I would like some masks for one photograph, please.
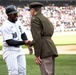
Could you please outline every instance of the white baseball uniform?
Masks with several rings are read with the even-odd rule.
[[[22,48],[20,45],[19,47],[9,46],[6,42],[6,40],[13,39],[14,40],[21,41],[21,34],[25,32],[24,28],[21,23],[22,22],[18,21],[15,23],[13,23],[8,20],[7,20],[3,23],[1,31],[2,32],[3,40],[3,47],[2,52],[3,50],[3,58],[5,61],[7,65],[8,71],[8,75],[26,75],[26,62],[24,52],[23,53]]]

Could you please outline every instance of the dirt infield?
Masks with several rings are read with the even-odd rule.
[[[59,54],[76,54],[76,45],[67,45],[65,46],[56,46]]]
[[[56,46],[58,53],[59,54],[76,54],[76,45],[68,45],[64,46]],[[29,54],[29,52],[27,48],[25,49],[23,49],[25,53],[25,54]],[[2,51],[0,51],[0,55],[2,55]]]

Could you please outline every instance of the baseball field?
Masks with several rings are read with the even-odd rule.
[[[61,53],[63,54],[58,54],[60,55],[56,58],[55,67],[55,75],[76,75],[76,54],[71,54],[73,53],[69,54],[70,53],[65,54]],[[76,45],[75,47],[76,43],[76,32],[65,32],[67,33],[63,32],[59,32],[61,33],[54,33],[53,37],[52,38],[55,44],[55,45],[59,47],[58,49],[63,50],[64,50],[64,46],[67,46],[69,50],[70,49],[72,51],[76,51]],[[34,59],[34,55],[30,55],[26,54],[27,68],[27,75],[41,75],[40,72],[38,65],[35,64]],[[7,72],[7,68],[5,63],[3,59],[2,60],[2,55],[0,55],[0,75],[8,75]],[[0,36],[0,50],[2,47],[2,39]],[[71,44],[73,48],[73,44],[75,46],[72,50],[70,47]]]

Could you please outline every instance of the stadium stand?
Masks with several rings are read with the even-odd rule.
[[[66,1],[62,0],[44,0],[46,1],[42,0],[37,0],[43,2],[44,2],[45,5],[42,9],[42,13],[53,23],[55,30],[55,32],[63,32],[66,31],[64,32],[69,31],[76,31],[76,5],[74,4],[76,0],[64,0]],[[18,15],[19,13],[19,19],[28,31],[30,28],[30,14],[28,10],[28,6],[29,2],[33,1],[35,0],[28,0],[30,1],[26,0],[10,0],[5,2],[5,0],[0,0],[0,27],[2,25],[4,20],[8,18],[7,17],[5,13],[5,7],[10,4],[12,4],[16,5],[19,12]],[[57,2],[57,3],[54,2],[58,1]],[[50,5],[49,3],[50,1]]]

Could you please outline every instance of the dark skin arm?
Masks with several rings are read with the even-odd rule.
[[[24,32],[21,36],[21,37],[23,41],[19,41],[11,39],[7,40],[6,39],[6,43],[10,46],[14,46],[17,47],[21,45],[25,45],[26,43],[25,42],[27,39],[27,37],[25,33]]]

